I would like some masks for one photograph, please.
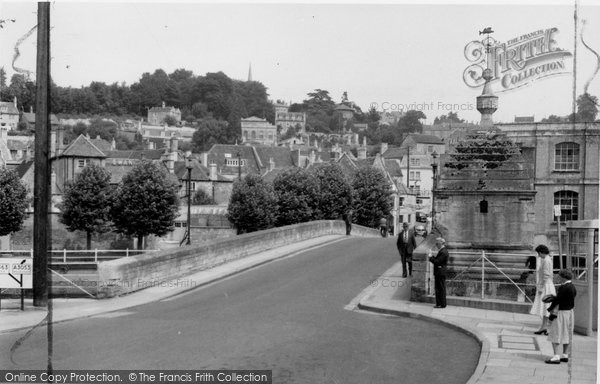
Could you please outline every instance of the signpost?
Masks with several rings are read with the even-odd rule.
[[[5,289],[9,288],[16,289],[20,289],[21,306],[21,310],[24,310],[24,289],[32,289],[33,285],[32,272],[32,267],[33,263],[31,258],[16,258],[13,257],[9,258],[0,258],[0,289]]]
[[[558,236],[559,254],[559,267],[562,271],[563,268],[562,255],[562,250],[561,229],[561,223],[560,219],[562,212],[561,205],[554,205],[554,216],[557,217],[557,232]]]

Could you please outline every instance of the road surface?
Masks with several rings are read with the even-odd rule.
[[[54,328],[54,369],[273,369],[273,383],[423,383],[464,384],[473,372],[478,360],[480,348],[475,340],[453,329],[421,320],[396,317],[344,309],[349,302],[398,259],[393,238],[352,238],[264,265],[241,274],[173,298],[99,316],[56,324]],[[24,331],[0,335],[0,366],[6,369],[44,369],[46,365],[46,329],[41,327],[15,351],[16,366],[9,359],[9,348]]]

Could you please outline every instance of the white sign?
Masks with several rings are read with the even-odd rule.
[[[559,217],[563,214],[562,213],[561,205],[554,205],[554,215],[555,217]]]
[[[13,257],[11,258],[0,258],[0,288],[14,288],[31,289],[33,285],[32,282],[32,258]]]

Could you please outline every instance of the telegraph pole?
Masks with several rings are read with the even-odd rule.
[[[37,54],[36,79],[36,107],[34,185],[34,211],[33,266],[34,270],[33,281],[33,306],[44,307],[48,305],[48,285],[47,276],[48,260],[47,255],[49,242],[50,224],[48,219],[49,207],[50,162],[49,157],[49,143],[50,139],[49,118],[50,94],[50,41],[49,36],[50,2],[38,2]]]
[[[52,374],[53,339],[52,318],[52,301],[49,294],[48,271],[48,250],[51,231],[50,227],[51,223],[49,219],[50,190],[50,160],[49,155],[50,129],[49,118],[50,96],[50,2],[38,2],[36,86],[36,113],[35,136],[34,195],[33,282],[33,296],[34,306],[47,306],[47,373]]]

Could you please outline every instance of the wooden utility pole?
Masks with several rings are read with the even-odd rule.
[[[50,40],[49,36],[50,12],[50,2],[38,2],[37,46],[36,87],[35,157],[34,162],[34,202],[33,275],[33,306],[44,307],[48,305],[48,275],[47,271],[48,265],[48,249],[50,234],[49,210],[50,196],[50,170],[49,147],[50,136],[49,117],[50,95]]]

